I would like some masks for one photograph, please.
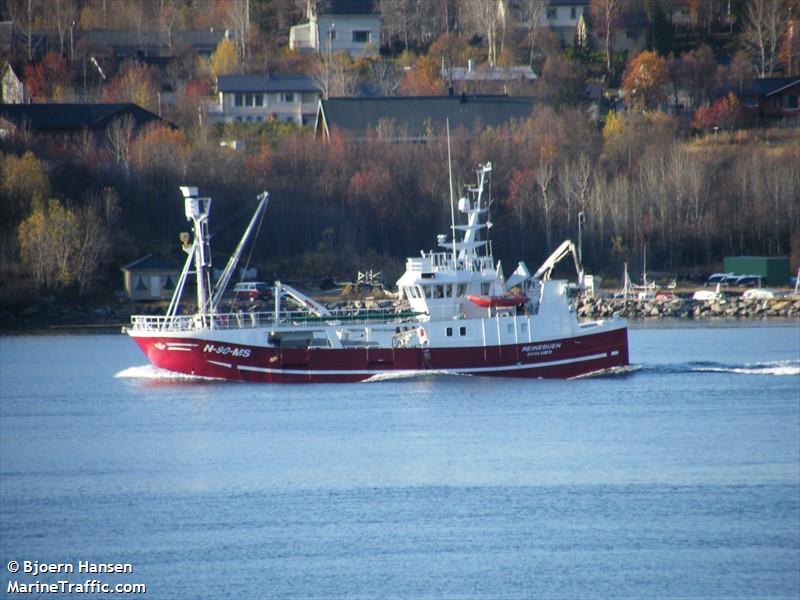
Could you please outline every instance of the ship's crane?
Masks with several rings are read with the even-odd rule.
[[[554,267],[563,259],[571,253],[578,278],[578,285],[582,290],[584,278],[584,272],[580,262],[575,244],[570,240],[565,240],[542,264],[536,272],[532,275],[532,279],[536,281],[546,281],[550,280]]]

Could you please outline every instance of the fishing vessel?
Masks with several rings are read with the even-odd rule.
[[[212,199],[200,197],[195,187],[182,187],[187,221],[192,223],[193,235],[183,234],[182,241],[187,257],[167,312],[164,316],[135,315],[125,332],[132,337],[154,366],[176,372],[212,378],[258,382],[355,382],[388,375],[440,372],[488,376],[543,378],[569,378],[628,365],[627,323],[619,318],[579,321],[574,308],[583,286],[583,272],[574,243],[566,239],[533,275],[522,262],[506,282],[500,262],[495,262],[488,233],[492,225],[488,217],[491,203],[485,192],[492,168],[490,162],[477,168],[477,181],[457,203],[461,223],[457,223],[451,196],[452,236],[438,235],[438,248],[407,259],[405,271],[397,282],[400,300],[397,307],[380,310],[332,310],[291,286],[275,281],[271,311],[223,311],[223,297],[246,243],[264,214],[270,196],[265,192],[237,248],[217,281],[212,284],[208,227]],[[571,282],[551,278],[557,262],[572,255],[577,281]],[[192,274],[196,284],[196,307],[190,315],[181,310],[181,296]]]

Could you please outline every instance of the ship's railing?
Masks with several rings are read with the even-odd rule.
[[[490,249],[489,254],[484,256],[477,256],[465,259],[459,258],[454,262],[452,253],[444,252],[435,252],[423,253],[421,257],[413,257],[407,259],[406,270],[410,272],[431,272],[460,270],[480,272],[494,268],[494,264]]]
[[[304,311],[281,311],[277,320],[274,312],[247,312],[225,313],[201,316],[197,315],[161,316],[137,315],[131,317],[131,331],[190,331],[244,329],[288,325],[304,325],[325,324],[336,325],[345,323],[354,324],[365,324],[409,319],[417,315],[412,311],[398,311],[392,307],[382,309],[341,309],[331,310],[331,316],[319,317]]]

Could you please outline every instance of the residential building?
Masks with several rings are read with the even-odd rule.
[[[171,298],[180,274],[179,269],[167,261],[151,255],[147,255],[122,267],[123,277],[123,285],[126,296],[131,300],[163,300]]]
[[[741,89],[731,89],[739,98],[747,112],[758,121],[762,119],[798,119],[800,115],[800,77],[752,79],[746,82]]]
[[[102,57],[112,57],[116,60],[134,59],[157,65],[164,65],[181,52],[192,51],[207,58],[216,48],[222,38],[235,39],[235,33],[225,29],[157,31],[159,30],[83,30],[76,28],[68,32],[66,40],[61,40],[56,32],[48,31],[32,31],[29,38],[27,33],[14,28],[12,22],[0,22],[0,56],[7,56],[24,48],[27,59],[28,47],[34,60],[40,58],[49,51],[64,52],[73,52],[80,48],[86,49],[91,56]]]
[[[469,94],[484,93],[501,93],[519,95],[530,93],[532,84],[538,78],[529,65],[504,67],[492,66],[486,63],[476,67],[474,60],[469,59],[466,67],[453,67],[449,69],[443,68],[442,73],[443,79],[451,85],[456,93],[465,92]]]
[[[209,107],[209,120],[214,123],[251,122],[262,122],[268,120],[275,120],[303,125],[313,124],[316,117],[317,105],[321,95],[318,86],[311,77],[303,75],[291,75],[273,76],[266,73],[256,75],[234,75],[218,76],[217,81],[218,103]]]
[[[589,0],[550,0],[549,4],[544,17],[544,21],[541,25],[549,27],[557,33],[565,42],[571,42],[575,34],[578,23],[582,15],[588,15],[589,9]]]
[[[377,56],[380,45],[380,19],[374,0],[329,0],[325,8],[317,8],[316,3],[309,0],[306,9],[307,22],[290,27],[289,45],[292,49],[302,51],[315,51],[329,54],[344,52],[358,56]]]
[[[87,130],[93,133],[99,138],[104,138],[108,128],[120,120],[127,119],[135,130],[154,122],[159,122],[172,127],[171,123],[163,120],[153,113],[134,104],[69,104],[48,103],[44,104],[0,104],[0,137],[7,137],[23,127],[33,133],[62,137],[82,133]]]
[[[463,128],[469,136],[488,127],[498,127],[515,120],[525,120],[532,114],[534,102],[532,98],[495,95],[474,96],[462,95],[416,97],[331,98],[320,101],[316,127],[316,136],[327,140],[335,130],[348,139],[357,140],[372,136],[389,141],[400,142],[422,142],[444,131],[448,120],[452,132]]]

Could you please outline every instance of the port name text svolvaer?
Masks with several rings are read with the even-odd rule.
[[[39,576],[39,574],[50,573],[133,573],[133,566],[131,563],[95,563],[88,561],[79,561],[76,563],[48,563],[36,561],[22,561],[23,573]]]

